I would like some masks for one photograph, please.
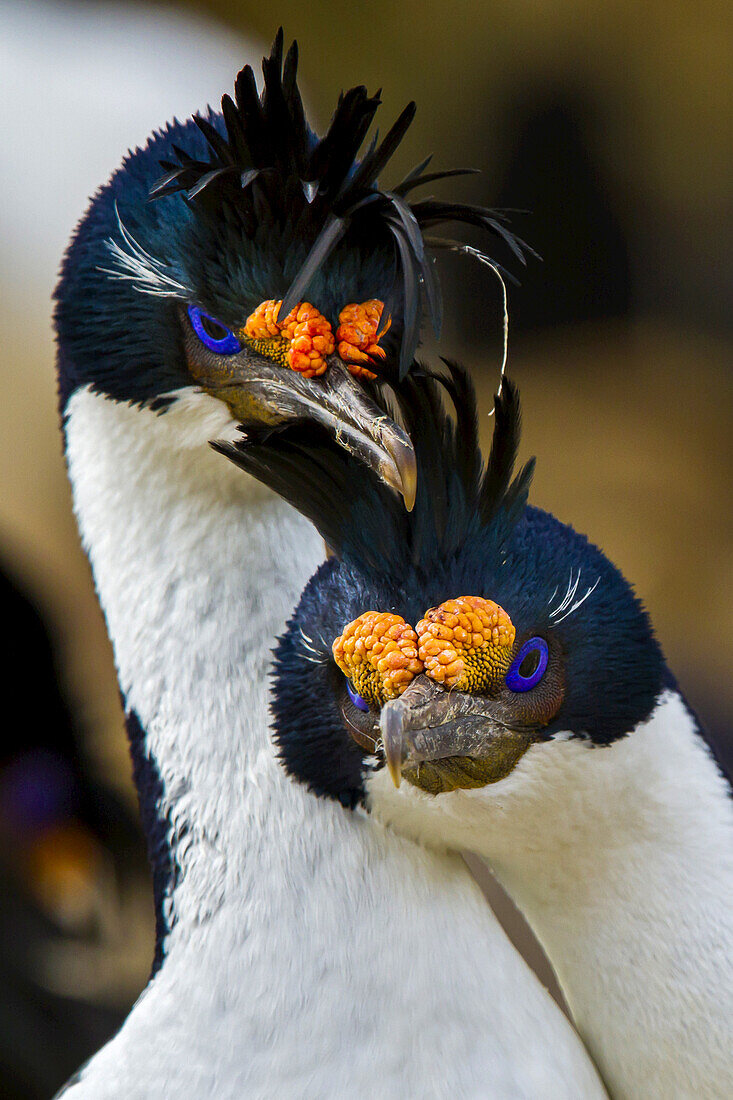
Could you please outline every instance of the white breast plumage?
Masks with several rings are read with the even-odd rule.
[[[312,795],[286,778],[274,759],[267,732],[267,670],[272,642],[323,550],[315,532],[291,510],[200,444],[202,407],[191,432],[191,401],[179,403],[162,417],[81,390],[71,398],[66,425],[68,461],[79,522],[111,633],[122,690],[145,731],[144,751],[154,760],[164,784],[160,810],[167,819],[176,880],[166,904],[169,928],[163,964],[116,1037],[94,1058],[67,1093],[69,1100],[159,1096],[237,1098],[245,1097],[354,1095],[528,1098],[602,1097],[602,1086],[570,1026],[504,936],[459,858],[431,853],[365,819]],[[202,431],[221,436],[219,404],[199,395],[214,417]]]

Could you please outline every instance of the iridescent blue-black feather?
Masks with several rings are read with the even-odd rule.
[[[446,363],[448,374],[437,379],[416,368],[398,389],[395,398],[414,443],[418,466],[418,494],[413,514],[406,514],[389,491],[332,445],[285,433],[266,451],[256,445],[218,448],[281,493],[317,525],[336,554],[311,578],[275,651],[272,702],[274,737],[284,768],[316,792],[351,806],[365,798],[364,775],[374,763],[360,755],[344,726],[344,678],[333,659],[330,646],[348,623],[370,608],[389,611],[416,625],[429,608],[462,595],[482,595],[509,610],[520,642],[536,636],[551,637],[563,660],[564,702],[543,733],[570,733],[600,747],[628,734],[649,716],[666,684],[664,660],[645,611],[624,577],[597,547],[552,516],[526,503],[533,463],[514,474],[521,426],[518,392],[507,379],[495,404],[494,439],[485,465],[479,449],[475,396],[468,376],[457,364]],[[455,410],[450,415],[441,399],[447,391]]]
[[[279,30],[269,56],[263,60],[264,87],[259,95],[251,67],[245,67],[236,78],[234,98],[223,96],[221,116],[194,118],[208,145],[208,159],[195,159],[183,150],[177,150],[178,163],[162,162],[165,173],[151,188],[151,198],[158,199],[179,193],[210,218],[220,217],[223,206],[235,211],[248,238],[272,222],[284,230],[262,245],[272,251],[282,273],[289,273],[283,290],[275,279],[269,297],[283,297],[283,314],[306,297],[328,315],[329,302],[317,300],[338,251],[370,248],[382,254],[383,279],[372,295],[390,303],[393,322],[386,361],[376,366],[382,375],[404,377],[417,349],[421,319],[425,312],[439,335],[442,315],[440,292],[431,257],[427,256],[424,229],[452,222],[475,226],[498,236],[521,262],[532,250],[509,230],[501,213],[470,204],[426,200],[412,203],[407,196],[419,185],[467,173],[465,169],[426,173],[428,157],[391,190],[381,189],[379,181],[415,117],[415,103],[408,104],[380,143],[376,137],[360,160],[359,153],[380,103],[379,94],[370,97],[362,85],[342,93],[327,132],[320,140],[308,125],[297,81],[298,51],[294,42],[283,60],[283,33]]]
[[[397,496],[315,426],[304,426],[267,438],[266,446],[258,441],[214,444],[215,448],[282,496],[313,523],[334,552],[367,570],[398,579],[411,569],[427,576],[456,556],[463,544],[480,530],[497,550],[509,537],[526,504],[532,467],[528,465],[513,479],[520,425],[519,396],[511,381],[505,379],[502,394],[496,398],[495,441],[485,470],[479,447],[475,392],[466,370],[446,360],[447,376],[430,375],[416,365],[408,378],[395,387],[393,404],[375,388],[374,397],[390,415],[398,412],[414,444],[419,474],[414,512],[407,514]],[[451,416],[441,397],[446,391],[455,407]]]

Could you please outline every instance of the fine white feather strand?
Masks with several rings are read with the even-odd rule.
[[[577,610],[594,592],[600,581],[600,577],[598,577],[592,586],[589,587],[581,598],[574,601],[567,611],[558,618],[554,618],[554,625],[561,623]],[[551,617],[557,616],[558,612],[553,612]]]
[[[124,248],[110,237],[105,243],[112,258],[112,267],[98,267],[97,270],[118,280],[130,282],[137,291],[159,297],[171,297],[185,300],[192,297],[192,291],[173,277],[169,271],[166,263],[154,257],[132,236],[123,223],[115,201],[115,213]]]

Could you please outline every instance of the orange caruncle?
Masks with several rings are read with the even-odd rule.
[[[323,374],[327,368],[327,357],[334,352],[335,342],[331,326],[327,319],[310,303],[303,302],[294,307],[283,321],[278,320],[281,301],[269,300],[260,304],[247,320],[244,331],[245,337],[253,341],[270,340],[285,340],[289,344],[285,360],[291,368],[309,378]]]
[[[293,309],[281,325],[282,332],[290,341],[289,363],[292,368],[308,377],[318,376],[325,372],[327,365],[326,358],[334,352],[335,342],[330,323],[316,308],[305,301]]]
[[[334,658],[342,672],[350,679],[358,693],[376,708],[402,694],[414,677],[422,671],[423,666],[418,657],[417,636],[413,628],[400,616],[391,613],[370,611],[363,614],[347,625],[332,647]]]
[[[373,357],[384,358],[386,353],[377,343],[377,333],[384,304],[380,300],[373,299],[360,304],[356,303],[349,304],[342,309],[339,316],[339,327],[336,333],[339,355],[347,364],[349,370],[355,377],[376,378],[376,374],[359,364],[362,362],[369,363]],[[384,330],[386,332],[392,322],[388,317]]]
[[[449,689],[457,686],[460,690],[485,691],[499,684],[506,670],[515,636],[515,629],[507,613],[496,603],[481,597],[463,596],[430,609],[416,627],[419,644],[419,656],[424,664],[426,674]]]
[[[244,331],[247,338],[260,340],[271,338],[276,338],[280,336],[280,327],[277,321],[281,301],[267,300],[260,304],[247,320]]]

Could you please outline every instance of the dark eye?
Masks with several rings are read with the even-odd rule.
[[[229,355],[239,352],[241,348],[241,344],[233,332],[212,316],[199,307],[188,305],[188,314],[193,330],[205,346],[215,353]]]
[[[346,684],[349,697],[356,708],[364,712],[369,712],[369,705],[355,689],[349,680],[347,680]]]
[[[514,692],[525,692],[530,690],[538,684],[543,677],[547,668],[549,656],[548,646],[545,640],[539,637],[534,637],[525,642],[508,671],[505,680],[507,686]]]

